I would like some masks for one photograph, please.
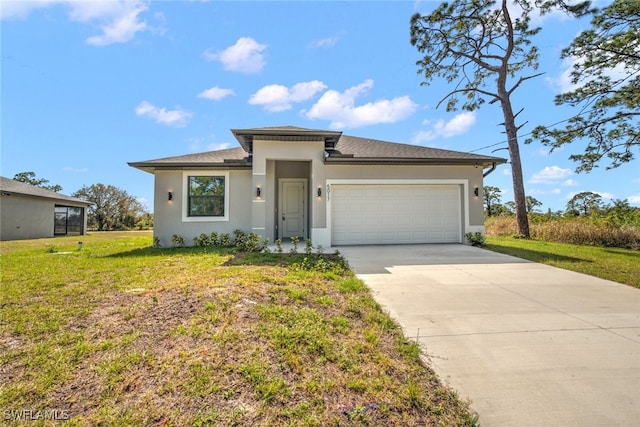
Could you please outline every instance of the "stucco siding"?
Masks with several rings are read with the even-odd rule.
[[[252,194],[252,178],[251,171],[224,171],[228,176],[228,220],[222,221],[212,221],[202,220],[194,222],[184,221],[184,201],[186,196],[184,183],[185,175],[182,170],[169,171],[161,170],[155,172],[154,211],[154,237],[158,239],[161,246],[168,247],[172,245],[172,236],[177,235],[183,237],[186,245],[191,246],[194,238],[203,233],[208,234],[214,232],[232,234],[235,229],[241,229],[247,233],[251,231]],[[198,175],[198,170],[189,171],[188,175]],[[172,192],[172,200],[168,200],[168,192]],[[212,171],[208,170],[203,172],[209,173]]]
[[[52,200],[40,199],[22,196],[17,194],[13,194],[9,196],[2,196],[0,199],[0,211],[1,215],[0,222],[0,240],[13,240],[54,237],[54,212],[55,204]]]
[[[326,165],[323,171],[323,177],[317,181],[329,179],[334,180],[366,180],[370,179],[381,180],[459,180],[467,183],[467,194],[462,193],[464,207],[468,207],[469,225],[473,227],[483,226],[484,220],[482,191],[483,183],[483,168],[471,166],[392,165],[379,166],[373,165]],[[326,227],[326,216],[314,223],[315,227]],[[475,187],[479,188],[479,196],[475,196],[473,192]]]

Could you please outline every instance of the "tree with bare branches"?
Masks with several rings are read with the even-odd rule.
[[[450,3],[443,3],[430,14],[423,16],[418,13],[411,18],[411,43],[425,56],[417,62],[418,72],[426,79],[420,84],[427,85],[436,78],[442,78],[453,87],[439,102],[438,106],[446,102],[446,111],[456,111],[461,100],[463,110],[474,111],[486,102],[500,104],[504,120],[502,125],[506,134],[512,170],[515,207],[519,235],[526,238],[530,237],[521,162],[518,141],[518,131],[525,123],[517,125],[516,121],[523,108],[516,112],[511,101],[512,94],[525,82],[542,74],[537,72],[539,51],[530,41],[541,29],[531,27],[531,15],[537,7],[541,14],[556,6],[575,14],[587,7],[589,3],[568,7],[563,2],[554,0],[534,2],[527,0],[502,0],[498,3],[494,0],[455,0]]]

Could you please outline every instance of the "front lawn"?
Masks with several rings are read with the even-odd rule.
[[[511,237],[486,237],[487,248],[494,251],[561,268],[586,274],[640,288],[640,251],[631,249],[613,248],[559,243],[529,239],[519,239]]]
[[[400,327],[381,311],[366,288],[338,259],[298,256],[240,256],[221,248],[152,248],[151,233],[95,233],[89,236],[9,242],[0,245],[1,296],[0,353],[1,362],[0,405],[4,422],[13,425],[56,419],[70,425],[231,425],[254,426],[291,425],[475,425],[476,418],[451,390],[443,387],[431,369],[422,363],[417,344],[403,337]],[[77,240],[84,241],[79,251]]]

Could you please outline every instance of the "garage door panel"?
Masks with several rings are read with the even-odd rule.
[[[353,185],[333,185],[331,201],[332,235],[332,244],[438,243],[460,242],[461,230],[460,185]]]

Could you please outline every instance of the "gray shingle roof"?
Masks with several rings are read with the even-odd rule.
[[[390,142],[352,136],[342,135],[335,148],[335,154],[331,153],[327,160],[329,162],[335,159],[342,159],[346,161],[351,158],[355,162],[367,160],[392,162],[397,161],[413,161],[433,163],[477,163],[481,164],[494,163],[504,163],[506,159],[469,153],[407,144]]]
[[[252,148],[253,137],[278,137],[303,141],[311,137],[324,138],[327,151],[326,163],[371,164],[377,163],[390,164],[475,164],[485,166],[506,163],[505,159],[496,157],[385,141],[344,135],[340,132],[302,128],[291,126],[281,126],[250,129],[231,129],[242,146],[229,149],[171,157],[139,162],[132,162],[128,165],[153,173],[154,169],[187,168],[251,168],[251,160],[249,152]]]
[[[81,199],[68,196],[42,188],[27,184],[4,177],[0,177],[0,192],[4,195],[18,194],[21,195],[45,198],[68,202],[80,203],[82,204],[89,205],[92,203]]]
[[[128,162],[130,166],[150,172],[156,169],[187,168],[195,168],[218,167],[225,166],[231,168],[249,168],[252,166],[248,161],[248,153],[241,147],[234,148],[170,157],[163,158],[138,162]]]

